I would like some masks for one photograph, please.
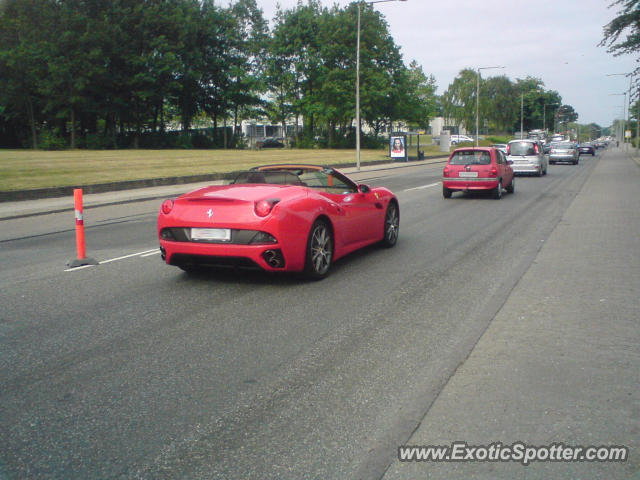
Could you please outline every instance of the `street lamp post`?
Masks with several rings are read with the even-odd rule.
[[[626,149],[626,145],[625,138],[626,128],[625,119],[630,126],[631,122],[630,116],[631,104],[631,94],[634,72],[629,73],[622,73],[608,74],[605,76],[629,76],[630,82],[629,81],[628,98],[629,103],[627,109],[627,116],[625,116],[623,111],[623,128],[622,133],[623,141]],[[625,98],[625,107],[626,105],[626,96]]]
[[[491,67],[481,67],[477,68],[477,75],[476,98],[476,117],[475,128],[476,126],[475,133],[475,143],[476,147],[478,146],[479,128],[479,95],[480,73],[481,70],[490,69],[504,69],[504,66],[493,66]]]
[[[543,104],[543,132],[546,132],[546,106],[556,106],[560,105],[558,103],[554,103],[548,104],[544,103],[546,104]]]
[[[520,134],[520,138],[522,141],[523,137],[523,102],[524,94],[521,94],[521,109]]]
[[[624,142],[624,138],[626,125],[625,121],[626,117],[625,113],[626,105],[626,98],[627,92],[621,92],[623,93],[619,93],[609,94],[609,96],[618,96],[623,95],[625,98],[622,106],[623,110],[622,121],[622,129],[621,133],[623,144]]]
[[[360,139],[360,62],[360,42],[361,20],[361,3],[365,3],[371,5],[377,3],[382,3],[400,1],[408,1],[406,0],[370,0],[372,1],[358,2],[357,5],[357,41],[356,64],[356,161],[357,171],[360,171],[360,160],[361,156]]]

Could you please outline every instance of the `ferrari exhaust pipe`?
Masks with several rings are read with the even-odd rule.
[[[281,250],[274,250],[270,249],[263,252],[263,257],[267,264],[273,268],[283,268],[285,264],[283,256]]]

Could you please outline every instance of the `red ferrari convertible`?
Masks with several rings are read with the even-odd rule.
[[[262,166],[240,174],[231,184],[203,188],[163,202],[158,217],[158,233],[162,257],[167,264],[177,266],[188,272],[194,271],[204,266],[258,267],[266,271],[304,272],[309,278],[320,279],[327,275],[333,261],[357,249],[378,242],[387,247],[392,247],[397,242],[399,227],[399,207],[397,197],[386,188],[371,188],[366,185],[358,185],[336,169],[324,166],[287,164]]]

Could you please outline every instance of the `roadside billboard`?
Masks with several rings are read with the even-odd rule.
[[[408,161],[408,157],[406,139],[406,135],[391,135],[389,138],[389,156],[393,159]]]

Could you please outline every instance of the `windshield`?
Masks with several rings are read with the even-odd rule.
[[[510,155],[526,156],[531,155],[536,155],[535,149],[534,147],[534,143],[530,142],[515,142],[510,144]]]
[[[552,143],[551,146],[552,148],[557,149],[570,149],[574,148],[574,145],[572,143],[568,142],[559,142],[555,143]]]
[[[358,192],[357,186],[341,173],[329,167],[287,165],[279,166],[265,166],[254,169],[239,174],[230,184],[262,184],[291,185],[308,187],[325,191],[329,193],[337,193],[341,194]]]
[[[231,183],[236,184],[269,184],[292,185],[302,185],[303,183],[297,175],[289,171],[279,170],[274,171],[265,172],[257,171],[249,171],[240,173]]]
[[[470,164],[489,165],[491,162],[491,157],[489,152],[485,151],[463,150],[454,153],[449,162],[449,164],[454,165],[466,165]]]

